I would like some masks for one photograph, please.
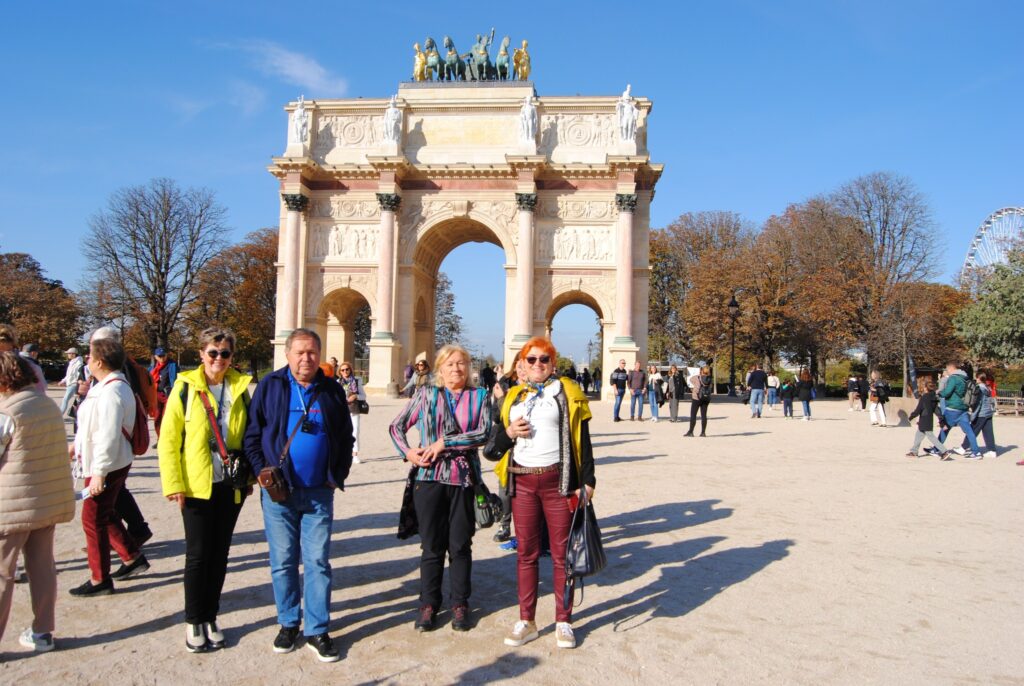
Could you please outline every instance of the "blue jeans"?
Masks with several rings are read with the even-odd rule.
[[[650,389],[647,393],[648,397],[648,401],[651,409],[651,413],[652,417],[656,419],[659,417],[658,412],[657,397],[657,393],[655,389]]]
[[[635,413],[641,419],[645,401],[643,391],[631,391],[631,396],[630,411],[631,419],[633,418]],[[639,411],[636,413],[636,406],[639,405]]]
[[[784,417],[793,417],[793,400],[790,398],[785,398],[782,400],[784,415]]]
[[[302,606],[305,607],[304,635],[310,637],[328,632],[331,588],[330,542],[334,499],[333,487],[293,488],[286,502],[274,503],[264,490],[261,495],[266,537],[269,548],[272,582],[279,624],[285,627],[299,627],[302,623]],[[300,555],[303,568],[303,582],[300,587],[299,569]]]
[[[625,392],[621,393],[616,392],[614,402],[613,419],[619,419],[620,410]]]
[[[770,407],[774,407],[777,401],[777,388],[773,387],[769,387],[767,390],[767,403]]]
[[[760,417],[762,412],[764,401],[764,397],[765,393],[764,389],[751,389],[750,394],[750,405],[752,416],[756,415],[756,416]]]
[[[975,453],[980,452],[976,439],[975,433],[971,426],[968,412],[963,410],[948,408],[942,413],[948,427],[958,426],[964,433],[970,446],[971,451]],[[944,428],[940,433],[939,438],[940,442],[944,442],[948,431]]]
[[[802,400],[803,412],[804,416],[809,417],[811,416],[810,401],[808,400]]]

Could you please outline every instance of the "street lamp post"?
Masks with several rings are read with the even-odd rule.
[[[736,322],[739,312],[739,306],[734,293],[729,303],[728,307],[731,319],[731,336],[730,371],[728,397],[736,397],[735,386],[735,334]]]

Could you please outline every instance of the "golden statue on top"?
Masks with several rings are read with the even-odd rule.
[[[513,54],[513,78],[519,80],[528,80],[531,70],[530,56],[527,49],[528,43],[524,38],[521,48],[516,48]]]
[[[450,36],[444,36],[443,44],[447,51],[443,57],[439,52],[435,41],[430,37],[426,38],[423,51],[418,43],[414,44],[413,81],[445,81],[478,80],[483,81],[528,80],[531,74],[531,59],[527,49],[528,41],[522,39],[522,46],[509,55],[510,38],[506,35],[501,42],[496,61],[492,64],[488,48],[493,44],[495,31],[492,27],[490,34],[477,34],[476,40],[469,53],[460,54]]]
[[[414,43],[413,48],[415,52],[413,71],[413,81],[426,81],[426,55],[420,48],[419,43]]]

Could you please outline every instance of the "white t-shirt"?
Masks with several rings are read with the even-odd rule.
[[[228,429],[228,422],[232,400],[230,390],[224,383],[208,386],[210,403],[214,407],[222,438],[227,445]],[[216,449],[211,449],[211,456],[213,468],[213,482],[218,483],[224,481],[224,472],[223,463]],[[201,406],[201,400],[199,410],[205,414],[205,408]]]
[[[554,380],[544,387],[542,396],[534,402],[529,421],[532,432],[530,437],[518,437],[513,453],[513,459],[519,466],[531,468],[547,467],[558,463],[560,458],[559,421],[559,409],[556,398],[563,388],[558,380]],[[514,405],[510,411],[510,423],[525,416],[528,402],[532,399],[532,392],[522,401]]]

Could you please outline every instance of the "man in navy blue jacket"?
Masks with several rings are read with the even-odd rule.
[[[243,447],[255,473],[268,466],[279,466],[290,490],[287,500],[276,504],[264,490],[261,495],[266,537],[268,542],[272,581],[280,630],[273,644],[274,652],[287,653],[295,649],[305,606],[305,643],[324,662],[335,662],[341,657],[328,632],[331,585],[330,544],[335,488],[342,489],[352,464],[353,432],[347,402],[340,386],[320,370],[321,338],[310,329],[294,329],[285,342],[287,366],[265,376],[257,386],[249,408],[249,420]],[[281,460],[286,442],[295,432],[285,460]],[[298,577],[300,557],[305,572],[302,585]]]

